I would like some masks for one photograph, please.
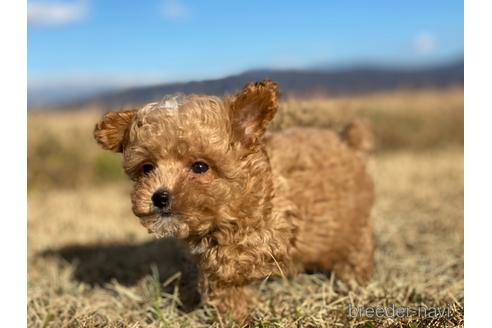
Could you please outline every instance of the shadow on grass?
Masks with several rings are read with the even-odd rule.
[[[193,310],[200,302],[200,295],[197,290],[198,276],[198,268],[182,243],[173,239],[162,239],[136,244],[127,244],[123,243],[105,244],[71,245],[65,246],[59,249],[50,249],[38,254],[43,257],[58,257],[70,262],[74,267],[73,279],[93,286],[102,286],[116,279],[121,285],[130,286],[136,285],[143,278],[152,274],[152,266],[158,269],[160,283],[163,283],[180,271],[181,276],[178,280],[179,291],[184,310]],[[165,291],[171,293],[175,285],[171,284]]]

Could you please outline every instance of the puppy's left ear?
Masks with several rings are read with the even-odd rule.
[[[123,146],[126,133],[134,116],[137,111],[125,111],[123,112],[110,112],[104,115],[101,121],[96,124],[94,131],[94,137],[99,144],[105,149],[117,152],[123,152]]]
[[[266,80],[258,82],[247,84],[242,91],[233,97],[230,108],[233,133],[242,143],[249,147],[256,145],[260,141],[264,134],[268,125],[274,117],[278,109],[279,93],[279,89],[278,84],[270,80]]]

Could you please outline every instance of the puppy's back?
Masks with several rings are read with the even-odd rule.
[[[305,267],[318,267],[329,270],[338,263],[350,256],[350,251],[360,243],[360,239],[365,237],[370,229],[369,216],[373,201],[373,183],[366,170],[366,156],[372,141],[364,138],[372,136],[362,123],[357,122],[350,125],[340,134],[329,130],[298,128],[292,128],[270,135],[267,141],[267,150],[269,154],[274,178],[281,187],[276,190],[278,196],[287,198],[297,206],[299,215],[297,225],[299,229],[297,247]],[[372,249],[368,255],[372,258]]]

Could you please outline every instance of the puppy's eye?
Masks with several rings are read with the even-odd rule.
[[[192,164],[191,168],[194,173],[199,174],[205,173],[209,168],[208,164],[202,161],[197,161]]]
[[[142,172],[145,174],[147,174],[153,171],[155,167],[154,166],[153,164],[147,163],[142,166]]]

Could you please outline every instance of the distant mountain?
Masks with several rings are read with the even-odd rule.
[[[65,83],[61,84],[47,85],[49,86],[42,85],[28,86],[27,95],[27,104],[29,108],[35,108],[55,106],[60,106],[64,104],[71,104],[77,102],[84,102],[103,93],[111,92],[118,89],[109,85],[92,85],[84,83],[80,84],[75,83],[71,84]]]
[[[460,59],[454,62],[437,66],[413,68],[365,67],[334,70],[313,69],[299,70],[253,70],[219,79],[187,82],[183,83],[169,83],[146,87],[137,87],[115,92],[102,93],[98,96],[86,99],[73,105],[80,105],[89,103],[110,106],[136,105],[159,100],[165,95],[178,92],[189,93],[201,93],[215,95],[221,95],[234,92],[249,82],[270,78],[280,83],[282,93],[296,96],[325,95],[335,96],[340,95],[348,95],[395,89],[404,87],[408,88],[445,87],[464,84],[464,60]]]

